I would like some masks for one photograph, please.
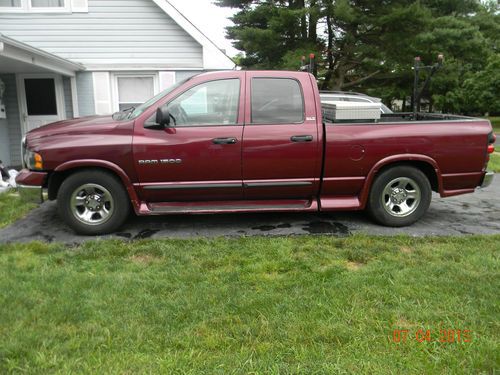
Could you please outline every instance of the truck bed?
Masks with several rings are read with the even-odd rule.
[[[441,196],[449,196],[471,192],[480,184],[486,167],[488,136],[491,131],[491,125],[487,120],[462,116],[441,114],[417,114],[416,119],[413,113],[396,113],[382,116],[380,122],[327,122],[324,127],[325,145],[324,179],[321,192],[323,208],[364,208],[364,188],[369,185],[370,173],[376,173],[380,165],[401,161],[407,164],[413,164],[419,167],[427,168],[430,176],[439,176],[437,180],[431,182],[434,191],[439,192]]]

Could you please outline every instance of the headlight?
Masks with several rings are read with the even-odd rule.
[[[43,161],[42,157],[39,153],[33,152],[29,150],[26,150],[24,156],[24,161],[27,168],[31,170],[43,170]]]

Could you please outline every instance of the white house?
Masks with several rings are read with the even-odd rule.
[[[2,102],[0,106],[0,159],[7,165],[21,165],[20,144],[24,133],[38,126],[62,119],[98,114],[106,114],[141,103],[173,83],[201,71],[233,69],[235,65],[233,61],[166,0],[0,0],[0,82],[0,96],[4,86]]]

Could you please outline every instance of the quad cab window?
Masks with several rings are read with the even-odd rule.
[[[299,82],[293,79],[279,78],[252,78],[252,99],[251,120],[253,124],[279,124],[302,123],[304,120],[304,105],[303,96]]]

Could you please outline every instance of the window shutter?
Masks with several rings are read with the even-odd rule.
[[[112,113],[111,90],[110,81],[110,77],[109,72],[93,72],[94,97],[95,105],[95,113],[99,115],[109,114]]]
[[[71,8],[72,12],[77,13],[88,13],[88,0],[71,0]]]

